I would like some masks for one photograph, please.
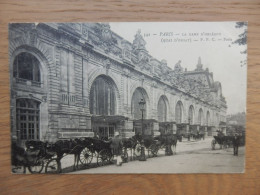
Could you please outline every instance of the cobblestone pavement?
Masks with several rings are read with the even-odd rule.
[[[233,148],[221,149],[216,145],[216,150],[211,150],[211,142],[212,138],[206,138],[205,140],[197,141],[188,141],[178,142],[177,146],[176,155],[170,156],[165,156],[163,150],[160,151],[158,157],[150,158],[143,162],[138,160],[125,163],[121,166],[115,166],[114,164],[101,167],[91,168],[86,169],[74,172],[72,174],[97,173],[240,173],[244,171],[244,167],[245,147],[239,147],[239,156],[233,156]],[[74,163],[71,155],[66,157],[62,160],[62,164],[63,168],[70,166]]]

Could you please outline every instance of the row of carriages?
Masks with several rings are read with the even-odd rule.
[[[216,135],[218,136],[213,136],[214,138],[211,142],[211,146],[212,150],[215,150],[216,148],[216,144],[217,146],[218,144],[220,149],[224,149],[228,148],[233,147],[234,137],[234,135]],[[239,137],[238,135],[239,146],[244,146],[245,144],[245,135],[240,135]]]
[[[27,141],[25,143],[25,147],[20,147],[16,142],[12,142],[12,173],[25,173],[28,168],[30,173],[62,173],[62,167],[61,160],[68,155],[74,155],[74,159],[73,170],[78,169],[79,165],[87,168],[107,165],[112,163],[114,155],[110,146],[112,141],[107,141],[96,138],[86,137],[82,138],[59,140],[55,143],[51,143],[33,140]],[[137,135],[130,138],[123,138],[122,156],[123,162],[128,162],[128,160],[133,160],[138,159],[141,155],[141,141],[143,138],[145,148],[149,157],[155,157],[160,149],[165,149],[165,155],[171,155],[176,151],[177,137],[174,135],[161,135],[156,137],[150,136],[146,136],[142,137]]]

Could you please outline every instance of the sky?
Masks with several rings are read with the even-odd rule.
[[[139,29],[141,30],[141,34],[146,42],[146,48],[150,55],[159,60],[166,60],[169,67],[173,68],[176,63],[181,59],[181,66],[189,71],[195,69],[198,62],[198,58],[200,57],[204,68],[208,68],[210,72],[213,72],[213,77],[214,81],[220,81],[222,85],[222,94],[226,99],[228,108],[227,110],[227,114],[234,114],[238,112],[246,112],[246,97],[247,75],[247,64],[241,66],[241,63],[248,59],[246,54],[241,54],[241,52],[246,50],[247,46],[243,45],[232,44],[245,29],[243,28],[235,28],[236,24],[235,22],[177,22],[173,23],[165,22],[154,22],[140,23],[132,22],[130,23],[110,23],[111,29],[113,31],[125,39],[132,43],[136,34]]]

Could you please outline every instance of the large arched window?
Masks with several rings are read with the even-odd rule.
[[[199,125],[203,125],[203,111],[201,108],[199,111],[198,117],[198,121]]]
[[[158,121],[161,122],[166,122],[167,118],[167,108],[165,99],[162,95],[159,100],[157,108],[158,114]]]
[[[189,119],[188,117],[189,124],[193,124],[194,122],[194,107],[191,105],[189,108]]]
[[[116,109],[116,100],[114,83],[108,78],[104,76],[101,76],[97,77],[92,85],[90,92],[90,113],[94,115],[115,115]]]
[[[147,108],[147,102],[148,104],[147,100],[146,95],[147,97],[145,90],[142,88],[137,88],[134,92],[134,93],[132,97],[131,108],[133,119],[140,119],[142,118],[142,114],[141,109],[139,103],[141,100],[142,99],[146,101],[146,103],[144,108],[144,112],[143,114],[144,118],[146,118]]]
[[[176,104],[175,113],[175,117],[176,123],[180,124],[182,121],[182,117],[183,113],[182,112],[182,104],[180,101]]]
[[[207,112],[206,120],[207,122],[207,126],[211,125],[210,124],[210,114],[208,110]]]
[[[23,52],[16,56],[15,61],[14,59],[13,74],[14,77],[19,79],[30,80],[36,82],[41,82],[40,71],[40,63],[38,59],[36,57],[29,53]]]
[[[18,99],[16,103],[17,130],[21,131],[20,132],[20,138],[23,140],[37,140],[40,138],[39,127],[40,124],[39,119],[40,113],[39,115],[40,109],[40,102],[30,99]]]

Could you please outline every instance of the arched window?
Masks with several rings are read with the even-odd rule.
[[[36,57],[29,53],[23,52],[16,56],[15,61],[14,59],[13,74],[14,77],[19,79],[30,80],[36,82],[41,82],[40,73],[40,67],[39,69],[40,63]]]
[[[133,96],[132,97],[131,109],[132,113],[133,119],[140,119],[142,118],[142,114],[141,109],[139,103],[141,100],[142,99],[146,101],[146,104],[144,106],[144,110],[143,117],[146,118],[147,108],[146,110],[147,106],[147,102],[146,93],[144,89],[142,88],[137,88],[134,92]]]
[[[208,127],[210,124],[210,114],[208,110],[206,118],[207,124]]]
[[[39,129],[40,121],[39,123],[40,102],[34,100],[28,99],[18,99],[16,103],[17,124],[17,128],[20,132],[20,138],[23,140],[37,140],[40,138]]]
[[[203,111],[201,108],[199,111],[198,119],[199,125],[203,125]]]
[[[176,106],[175,111],[175,117],[176,123],[180,124],[182,121],[182,113],[183,115],[182,110],[182,103],[179,101]]]
[[[116,105],[115,88],[113,83],[107,78],[103,76],[98,76],[100,77],[97,77],[92,85],[90,92],[90,113],[96,115],[115,115]]]
[[[188,117],[189,124],[193,124],[194,122],[194,107],[191,105],[189,108],[189,119]]]
[[[167,108],[165,99],[164,99],[162,95],[159,100],[157,109],[158,113],[158,121],[161,122],[166,122],[167,118]]]

